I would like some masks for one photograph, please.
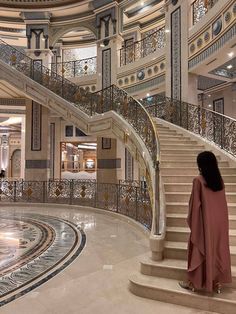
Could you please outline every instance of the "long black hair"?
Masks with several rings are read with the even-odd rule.
[[[212,190],[215,191],[219,191],[223,189],[223,182],[218,166],[217,160],[215,156],[212,152],[208,151],[204,151],[199,154],[197,158],[197,163],[201,174],[204,178],[208,187]]]

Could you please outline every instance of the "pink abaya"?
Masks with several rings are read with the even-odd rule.
[[[212,292],[215,283],[231,283],[231,267],[229,245],[229,232],[228,211],[225,194],[225,189],[215,192],[207,187],[204,178],[200,175],[193,180],[193,186],[189,206],[188,224],[191,230],[188,246],[188,278],[196,289],[205,289],[209,292]]]

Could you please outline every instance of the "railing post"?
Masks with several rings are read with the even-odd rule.
[[[73,74],[75,78],[76,75],[76,61],[73,61]]]
[[[189,116],[188,118],[189,110],[189,105],[187,102],[186,114],[187,112],[187,127],[186,125],[187,129],[188,131],[189,129]]]
[[[43,201],[42,199],[43,203],[46,203],[46,187],[47,183],[46,185],[47,181],[43,181],[42,184],[43,182]]]
[[[72,180],[74,179],[70,180],[70,195],[69,204],[72,205],[73,204],[74,192],[74,180]]]
[[[200,106],[198,106],[198,132],[201,136],[201,127],[200,114]]]
[[[159,161],[156,162],[155,173],[155,196],[154,205],[156,216],[156,217],[154,215],[154,219],[156,218],[156,234],[159,235],[160,235],[160,198],[159,191],[160,177],[159,179],[160,174],[159,165]]]
[[[13,200],[15,203],[17,199],[16,195],[17,197],[17,185],[16,187],[17,181],[14,181],[13,184]]]
[[[116,207],[116,212],[119,212],[120,200],[120,180],[118,184],[116,184],[117,194],[117,207],[116,205],[117,209]]]
[[[98,188],[98,184],[96,180],[95,184],[95,188],[94,201],[94,206],[96,209],[97,205],[97,200]]]
[[[135,187],[135,220],[138,221],[138,187]],[[139,190],[140,192],[140,188],[139,186]]]

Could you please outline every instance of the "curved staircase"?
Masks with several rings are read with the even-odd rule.
[[[221,172],[225,183],[229,210],[230,232],[230,244],[233,281],[231,285],[224,288],[221,294],[217,294],[209,295],[201,293],[194,293],[180,288],[178,284],[178,280],[184,280],[186,275],[187,259],[187,243],[189,234],[189,230],[186,221],[193,177],[198,174],[196,163],[196,157],[198,153],[204,150],[209,150],[205,145],[204,141],[196,139],[189,134],[189,136],[169,124],[163,123],[158,118],[157,127],[160,141],[161,151],[161,174],[164,185],[164,189],[166,204],[166,233],[164,249],[164,259],[161,261],[154,261],[148,257],[141,261],[141,273],[136,273],[131,276],[130,281],[130,290],[136,295],[165,302],[191,307],[203,310],[227,314],[236,313],[236,168],[232,168],[226,158],[222,157],[222,154],[216,154]]]

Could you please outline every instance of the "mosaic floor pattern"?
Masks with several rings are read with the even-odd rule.
[[[59,218],[37,214],[11,215],[0,215],[0,306],[14,300],[32,290],[56,275],[73,261],[80,253],[85,246],[86,238],[85,233],[76,225],[66,220]]]

